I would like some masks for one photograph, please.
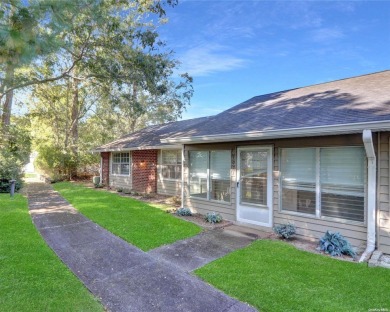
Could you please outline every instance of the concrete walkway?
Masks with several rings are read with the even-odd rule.
[[[175,256],[179,249],[171,256],[167,246],[146,253],[122,240],[86,218],[75,209],[47,184],[39,183],[30,183],[27,190],[30,212],[34,223],[38,230],[49,245],[61,259],[87,287],[94,295],[98,297],[106,308],[111,311],[135,311],[139,312],[166,311],[224,311],[228,312],[239,311],[257,311],[251,307],[228,296],[205,283],[196,277],[186,272],[201,265],[208,259],[216,257],[212,252],[201,252],[197,254],[197,261],[184,265],[178,265],[181,261]],[[249,243],[250,239],[224,233],[215,235],[225,249],[221,255]],[[205,235],[190,240],[189,245],[194,246],[202,241],[207,242]],[[181,241],[177,246],[182,246],[185,241]],[[185,256],[182,260],[187,261],[189,257]],[[229,239],[236,240],[234,243]]]

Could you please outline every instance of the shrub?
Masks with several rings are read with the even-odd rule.
[[[188,208],[179,208],[176,212],[177,215],[182,216],[192,216],[192,213],[190,209]]]
[[[320,239],[319,244],[319,250],[323,251],[326,253],[330,254],[332,256],[341,256],[342,254],[349,255],[354,258],[356,257],[356,252],[347,239],[342,236],[339,232],[333,233],[329,231],[327,231],[324,236]]]
[[[207,213],[204,218],[206,222],[212,223],[213,224],[218,223],[222,221],[222,216],[220,214],[213,212],[209,213]]]
[[[293,224],[289,222],[290,223],[284,224],[276,225],[273,229],[276,234],[283,238],[288,239],[292,237],[296,234],[296,226]]]

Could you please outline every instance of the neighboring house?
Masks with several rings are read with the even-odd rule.
[[[173,122],[161,125],[150,126],[139,131],[124,136],[119,139],[99,147],[93,151],[101,153],[101,182],[108,187],[119,189],[126,189],[144,193],[155,193],[176,196],[181,196],[182,182],[182,152],[181,145],[167,144],[161,143],[161,139],[169,136],[178,135],[185,132],[190,127],[207,119],[207,117],[189,120]]]
[[[224,218],[247,226],[271,230],[272,226],[291,221],[297,226],[299,236],[316,240],[328,230],[340,232],[350,240],[352,244],[365,250],[367,255],[376,247],[386,253],[390,253],[389,165],[390,145],[390,70],[377,73],[305,87],[255,97],[215,116],[204,119],[183,121],[155,127],[179,127],[179,131],[163,131],[155,138],[161,139],[158,149],[162,151],[170,146],[181,149],[184,156],[182,181],[177,175],[175,191],[167,192],[161,186],[156,189],[158,193],[177,194],[183,184],[182,205],[200,213],[215,211],[220,213]],[[129,136],[146,137],[150,127]],[[141,149],[140,153],[146,152],[141,144],[132,147]],[[163,170],[167,165],[160,159],[159,165]],[[102,154],[103,163],[107,163],[107,155]],[[138,173],[132,170],[133,182]],[[111,186],[121,185],[112,179]],[[117,162],[113,162],[112,169],[117,170]],[[132,164],[137,168],[140,157]],[[103,173],[109,169],[103,165]],[[165,177],[160,177],[162,186]]]

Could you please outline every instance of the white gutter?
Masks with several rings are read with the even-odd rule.
[[[184,145],[182,145],[182,150],[181,148],[182,155],[182,159],[181,182],[181,206],[183,209],[184,205],[184,173],[184,164],[185,156],[184,149]]]
[[[203,143],[237,141],[245,141],[263,139],[270,139],[294,137],[313,136],[332,135],[354,133],[360,133],[365,129],[369,128],[373,131],[381,131],[390,130],[390,121],[386,121],[366,122],[362,123],[346,124],[309,127],[274,130],[270,129],[268,130],[239,133],[233,133],[217,135],[194,136],[190,137],[176,137],[161,139],[161,142],[166,144],[169,143],[171,144],[176,143],[176,144]]]
[[[362,262],[369,258],[375,249],[376,237],[376,158],[373,143],[371,130],[363,130],[363,141],[367,157],[368,169],[368,179],[367,184],[368,188],[367,193],[367,246],[359,261]]]
[[[141,150],[164,149],[181,149],[181,145],[175,145],[169,144],[169,145],[149,146],[143,146],[128,148],[124,148],[118,147],[114,148],[110,148],[94,149],[90,151],[94,153],[107,152],[112,152],[121,151],[121,152]]]

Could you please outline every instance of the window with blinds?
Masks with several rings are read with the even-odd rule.
[[[322,148],[320,151],[320,176],[321,198],[321,215],[331,217],[341,218],[356,221],[364,222],[364,197],[365,191],[364,187],[365,177],[365,152],[363,148],[352,148]]]
[[[181,179],[182,165],[182,157],[181,150],[163,150],[161,156],[161,174],[164,179],[172,179],[177,180]]]
[[[230,202],[230,179],[231,157],[231,151],[189,151],[189,184],[190,196],[214,200]]]
[[[330,217],[349,220],[353,221],[364,222],[365,190],[365,150],[361,147],[341,147],[337,148],[287,148],[281,150],[281,189],[282,193],[281,206],[282,210],[293,211],[315,215],[318,210],[317,216]],[[316,198],[320,199],[320,202],[316,202]]]
[[[130,153],[113,153],[112,156],[112,174],[121,175],[129,175],[130,173]]]
[[[231,159],[231,155],[230,151],[211,151],[210,154],[210,199],[215,200],[225,201],[230,202],[230,177]]]

